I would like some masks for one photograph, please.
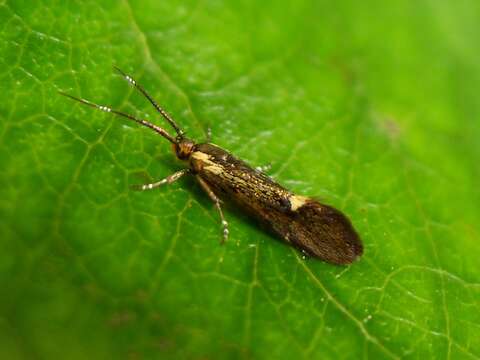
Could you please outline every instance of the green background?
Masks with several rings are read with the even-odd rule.
[[[478,1],[219,1],[0,1],[0,359],[168,358],[275,358],[370,359],[395,358],[480,359],[480,192],[479,188],[480,132],[480,6]],[[58,96],[58,89],[164,123],[144,99],[111,70],[114,64],[135,76],[195,139],[204,140],[206,127],[212,127],[213,141],[256,166],[271,163],[270,175],[299,194],[317,196],[347,213],[364,239],[365,255],[350,267],[338,267],[305,258],[265,233],[234,208],[226,211],[231,233],[228,244],[220,247],[221,229],[216,211],[192,178],[155,191],[141,193],[129,191],[129,185],[161,178],[184,166],[175,159],[167,142],[149,131]]]

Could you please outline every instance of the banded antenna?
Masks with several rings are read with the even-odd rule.
[[[147,92],[137,81],[117,67],[118,66],[113,66],[114,69],[127,80],[127,82],[133,86],[137,90],[147,98],[148,100],[154,107],[175,130],[179,138],[183,138],[184,132],[167,112],[158,105],[157,103]]]
[[[174,144],[178,143],[176,139],[172,136],[164,129],[143,119],[139,119],[129,114],[118,111],[111,108],[107,106],[97,104],[81,98],[76,97],[61,91],[59,91],[60,94],[83,104],[100,110],[108,113],[112,113],[120,117],[126,118],[150,129],[161,135],[161,136],[165,138],[169,141]]]

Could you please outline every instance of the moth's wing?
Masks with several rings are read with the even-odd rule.
[[[204,172],[199,172],[199,176],[210,185],[217,195],[233,200],[248,212],[264,223],[279,236],[291,244],[311,255],[335,264],[347,264],[352,262],[363,253],[362,244],[350,221],[339,211],[327,205],[324,205],[313,199],[295,195],[282,187],[264,174],[256,171],[248,165],[224,150],[211,144],[198,144],[196,150],[208,155],[209,159],[204,165]]]
[[[314,200],[310,199],[293,213],[293,220],[290,225],[290,241],[296,246],[306,251],[313,256],[318,257],[328,262],[339,264],[349,264],[362,255],[363,251],[363,245],[357,233],[348,218],[338,210],[330,206],[322,204]]]
[[[309,199],[300,207],[294,211],[286,212],[277,211],[272,209],[263,213],[263,217],[274,232],[279,235],[290,244],[310,255],[321,259],[327,262],[337,264],[349,264],[362,255],[363,251],[363,246],[359,237],[348,218],[339,211],[330,206],[322,204],[314,200]]]

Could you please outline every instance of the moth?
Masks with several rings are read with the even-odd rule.
[[[61,94],[90,107],[128,119],[152,130],[170,142],[176,157],[186,163],[187,167],[168,176],[158,182],[135,186],[139,190],[151,190],[176,181],[186,175],[194,176],[202,188],[213,202],[218,212],[223,229],[222,243],[227,240],[229,233],[228,225],[222,209],[222,199],[230,200],[262,223],[272,232],[289,244],[299,249],[306,254],[334,264],[349,264],[362,255],[364,246],[349,219],[341,212],[312,198],[296,194],[281,186],[259,169],[253,168],[224,149],[209,142],[199,143],[185,136],[184,132],[167,112],[157,103],[138,82],[118,68],[114,67],[123,78],[146,98],[175,131],[175,137],[164,129],[150,122],[96,103],[61,92]]]

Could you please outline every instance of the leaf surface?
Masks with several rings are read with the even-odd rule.
[[[37,2],[27,1],[0,1],[0,284],[0,357],[7,359],[56,358],[320,358],[324,359],[393,358],[480,358],[479,178],[480,142],[478,86],[480,80],[479,5],[472,0],[458,4],[428,1],[406,2],[241,1],[203,1]],[[148,103],[111,70],[115,64],[139,80],[192,136],[202,142],[211,126],[214,142],[255,166],[271,164],[270,176],[298,193],[317,197],[347,213],[364,240],[365,255],[350,267],[337,267],[306,258],[261,230],[252,220],[230,206],[226,212],[230,225],[230,242],[220,247],[221,229],[216,210],[192,178],[152,192],[131,192],[128,185],[160,179],[185,166],[175,159],[167,142],[149,131],[60,97],[58,89],[166,125]]]

